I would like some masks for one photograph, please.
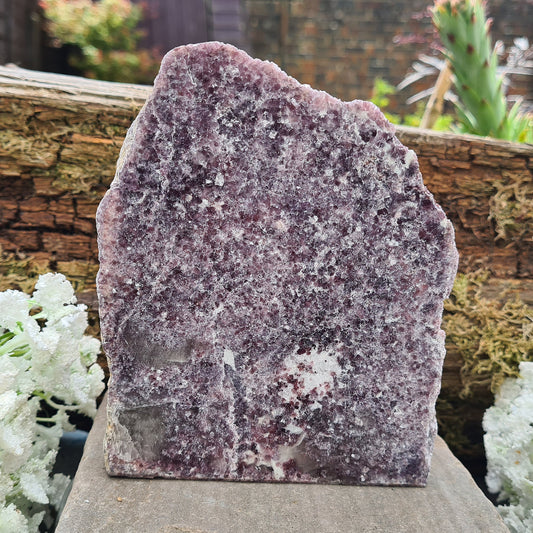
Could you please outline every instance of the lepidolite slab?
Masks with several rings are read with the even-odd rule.
[[[253,59],[236,48],[217,42],[176,48],[165,56],[153,92],[127,135],[113,184],[100,205],[97,216],[100,256],[98,283],[102,334],[111,369],[106,447],[107,468],[111,475],[239,480],[425,485],[436,428],[434,405],[439,389],[444,352],[444,334],[440,329],[443,301],[451,287],[458,262],[452,226],[424,186],[415,155],[396,139],[393,128],[373,104],[360,101],[346,103],[300,84],[271,63]]]

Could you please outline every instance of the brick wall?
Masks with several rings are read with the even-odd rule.
[[[252,54],[263,59],[272,60],[279,64],[292,76],[319,89],[325,90],[342,99],[369,98],[376,77],[381,77],[396,85],[400,82],[419,53],[429,50],[426,44],[395,44],[395,38],[400,35],[431,33],[430,19],[414,20],[413,14],[423,12],[431,2],[424,0],[243,0],[248,14],[248,35]],[[515,37],[526,36],[533,42],[533,0],[489,0],[488,5],[489,14],[494,18],[493,38],[503,40],[509,46]],[[522,92],[533,92],[533,78],[517,80]]]

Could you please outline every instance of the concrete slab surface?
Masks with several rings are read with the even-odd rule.
[[[509,531],[500,518],[495,508],[479,489],[468,472],[452,454],[442,439],[437,438],[428,485],[423,488],[253,483],[176,480],[151,480],[112,478],[105,472],[102,446],[106,422],[104,404],[100,409],[86,444],[84,452],[73,486],[55,533],[320,533],[477,533],[496,533]]]

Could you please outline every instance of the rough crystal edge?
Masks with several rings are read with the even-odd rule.
[[[358,100],[345,102],[323,91],[317,90],[306,84],[302,84],[279,68],[275,63],[252,58],[242,51],[232,46],[217,42],[188,45],[180,48],[191,48],[208,45],[215,50],[220,47],[231,50],[236,55],[246,55],[251,62],[269,66],[272,74],[277,75],[282,74],[289,85],[296,85],[301,92],[309,97],[309,104],[319,106],[324,104],[357,108],[358,113],[362,111],[361,105],[375,123],[384,130],[395,134],[395,128],[383,115],[375,105],[369,102]],[[153,478],[192,479],[188,477],[179,478],[174,472],[166,473],[159,469],[145,465],[142,473],[133,470],[129,465],[134,465],[137,469],[140,465],[135,462],[135,451],[132,445],[130,450],[123,451],[131,456],[131,461],[111,460],[111,455],[120,456],[117,452],[110,454],[111,443],[117,443],[116,436],[121,433],[119,424],[112,421],[116,420],[115,411],[112,406],[114,402],[112,390],[107,408],[108,416],[108,425],[106,437],[105,456],[106,468],[110,476],[120,476],[140,478]],[[120,185],[119,174],[135,141],[139,117],[155,97],[155,89],[145,103],[138,116],[134,121],[128,131],[117,162],[117,170],[109,192]],[[425,475],[422,482],[414,484],[400,480],[396,482],[388,477],[385,481],[363,482],[362,485],[413,486],[426,486],[434,444],[433,439],[429,439],[427,447],[423,450],[425,462]],[[354,484],[353,481],[348,481],[314,478],[307,480],[287,480],[265,479],[260,482],[274,483],[281,482],[343,484]],[[409,152],[407,156],[416,166],[416,172],[423,187],[433,199],[433,194],[424,186],[415,152],[406,147]],[[195,479],[205,479],[235,481],[236,477],[196,476]],[[445,217],[442,222],[448,225],[448,229],[453,243],[454,229],[450,221]],[[166,54],[162,64],[169,61],[176,48]],[[436,420],[430,434],[436,436]],[[253,482],[258,480],[238,478],[242,481],[248,481]],[[443,213],[440,206],[434,202],[437,209]],[[448,290],[449,294],[453,282],[453,278]],[[157,79],[153,87],[157,88]],[[450,265],[454,262],[451,258]],[[112,388],[112,380],[109,387]]]

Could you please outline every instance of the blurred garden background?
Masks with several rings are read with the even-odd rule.
[[[383,80],[391,87],[387,95],[389,112],[403,115],[416,112],[416,103],[407,105],[409,97],[432,86],[438,72],[426,63],[428,75],[401,91],[391,90],[405,79],[420,55],[439,57],[439,41],[429,14],[430,3],[424,0],[178,0],[103,0],[98,7],[89,0],[0,0],[0,64],[13,63],[23,67],[45,71],[84,75],[122,82],[151,83],[162,55],[174,46],[211,40],[227,42],[244,49],[255,57],[274,61],[296,79],[345,100],[369,99],[376,88],[376,80]],[[499,41],[500,62],[505,64],[513,47],[512,62],[522,61],[522,70],[515,68],[509,90],[511,97],[524,96],[528,107],[533,100],[533,78],[523,69],[533,61],[530,45],[533,23],[533,0],[491,0],[486,7],[492,22],[491,31],[493,42]],[[387,92],[383,85],[377,85],[378,92]],[[518,44],[523,53],[516,49],[515,39],[522,39]]]

